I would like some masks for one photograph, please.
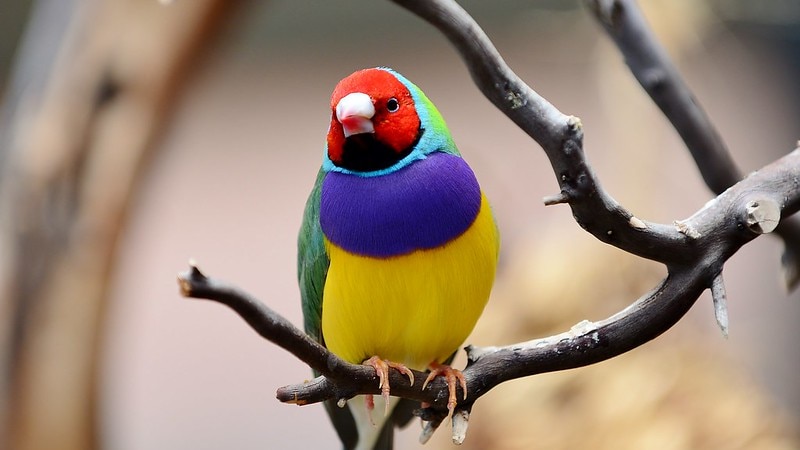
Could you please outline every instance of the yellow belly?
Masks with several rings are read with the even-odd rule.
[[[483,196],[480,211],[473,225],[459,237],[439,248],[415,251],[411,254],[383,259],[354,255],[326,241],[330,264],[323,295],[322,330],[326,345],[333,352],[349,362],[358,363],[372,356],[399,362],[420,370],[433,361],[442,362],[462,344],[474,327],[488,299],[495,276],[499,239],[488,203]]]

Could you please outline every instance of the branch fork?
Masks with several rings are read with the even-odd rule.
[[[470,397],[459,402],[452,418],[452,438],[455,443],[463,442],[472,405],[494,387],[510,379],[585,366],[623,354],[657,337],[680,320],[706,289],[711,289],[717,323],[726,336],[728,331],[728,318],[722,270],[725,262],[743,245],[761,234],[777,231],[785,240],[788,274],[796,281],[799,273],[795,255],[800,255],[800,228],[785,219],[800,208],[800,192],[793,183],[800,173],[800,152],[796,150],[742,180],[721,140],[647,27],[633,0],[586,0],[587,4],[621,49],[633,73],[683,138],[710,188],[719,195],[688,219],[668,224],[650,223],[634,216],[603,190],[583,152],[583,129],[579,119],[560,112],[514,74],[475,21],[453,0],[392,0],[438,28],[461,54],[479,90],[515,123],[541,145],[550,160],[561,192],[543,199],[545,205],[568,204],[578,224],[600,240],[627,252],[665,264],[669,273],[663,281],[620,312],[597,322],[584,321],[557,335],[501,347],[467,347],[468,365],[463,371]],[[260,335],[296,356],[323,376],[304,383],[282,387],[276,392],[279,401],[302,405],[334,399],[340,405],[356,394],[379,394],[378,381],[372,368],[346,363],[250,295],[229,284],[204,276],[192,262],[189,270],[178,275],[181,293],[187,297],[211,299],[231,307]],[[447,415],[448,389],[444,380],[436,379],[423,389],[426,374],[414,372],[414,384],[397,371],[389,371],[392,394],[430,404],[417,413],[426,421],[421,438],[426,441]]]

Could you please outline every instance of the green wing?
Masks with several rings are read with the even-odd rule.
[[[326,173],[320,169],[313,189],[307,201],[298,239],[298,278],[301,295],[305,332],[319,342],[324,344],[321,327],[322,301],[325,282],[330,261],[325,249],[323,235],[320,224],[320,205],[321,189]]]
[[[324,345],[321,326],[322,304],[324,286],[330,261],[325,249],[323,235],[320,224],[320,207],[321,189],[326,173],[320,169],[314,186],[306,203],[304,215],[298,238],[298,258],[297,262],[298,280],[300,289],[305,332],[314,339]],[[353,416],[348,408],[339,408],[334,400],[325,401],[325,408],[346,450],[355,447],[358,439],[358,435]]]

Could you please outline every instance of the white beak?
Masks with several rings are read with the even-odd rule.
[[[348,94],[340,100],[336,106],[336,117],[343,127],[345,138],[357,134],[374,132],[374,127],[371,120],[375,113],[375,109],[371,99],[367,94],[358,92]]]

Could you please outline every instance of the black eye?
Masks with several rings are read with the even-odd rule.
[[[391,98],[387,101],[386,106],[388,111],[391,112],[396,112],[399,108],[399,103],[396,98]]]

